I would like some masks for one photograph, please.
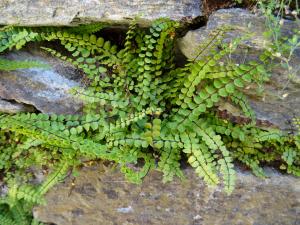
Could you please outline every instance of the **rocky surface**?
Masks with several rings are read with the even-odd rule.
[[[223,225],[287,225],[300,223],[300,180],[290,176],[283,176],[269,169],[269,178],[264,180],[258,178],[246,172],[239,172],[236,188],[232,195],[228,196],[219,189],[213,190],[206,187],[201,179],[196,176],[191,168],[185,169],[187,179],[181,182],[177,181],[166,184],[162,183],[160,173],[154,172],[147,176],[141,185],[135,185],[125,181],[123,175],[102,165],[95,165],[90,167],[83,168],[76,180],[69,179],[65,182],[54,187],[46,196],[48,204],[34,208],[34,216],[42,221],[59,225],[80,225],[84,224],[95,225],[103,224],[108,225],[138,225],[142,224],[165,225],[210,225],[214,224]],[[76,186],[71,186],[73,181]]]
[[[100,164],[84,168],[80,171],[80,175],[74,180],[69,178],[63,183],[50,190],[46,197],[48,204],[34,208],[34,217],[44,222],[59,225],[110,225],[138,225],[143,224],[164,225],[209,225],[213,224],[228,225],[281,225],[300,224],[300,181],[294,177],[280,174],[271,170],[268,171],[269,178],[264,180],[258,178],[245,171],[239,171],[236,188],[232,195],[228,196],[219,188],[213,190],[205,186],[204,182],[190,168],[184,169],[187,179],[181,182],[177,180],[167,184],[162,183],[161,173],[156,172],[150,173],[141,185],[136,185],[126,182],[123,175]],[[100,21],[126,25],[130,19],[141,13],[139,22],[146,26],[153,19],[163,16],[178,20],[184,17],[196,17],[202,15],[200,0],[141,1],[81,0],[1,0],[0,5],[0,24],[14,24],[31,26],[46,25],[73,25]],[[36,110],[46,113],[69,114],[80,113],[82,104],[68,93],[70,88],[80,85],[80,73],[70,65],[41,52],[35,44],[21,51],[7,53],[4,57],[14,60],[36,60],[47,64],[50,68],[33,68],[6,72],[0,71],[0,111],[11,113]],[[210,31],[220,26],[231,25],[234,29],[228,34],[228,39],[247,33],[254,34],[249,40],[243,43],[243,48],[248,50],[246,54],[234,56],[238,58],[256,57],[270,41],[261,34],[266,30],[264,18],[240,9],[218,10],[210,16],[207,26],[187,33],[179,42],[179,48],[186,57],[192,58],[199,43],[207,38]],[[283,69],[276,68],[273,72],[271,80],[266,86],[265,95],[258,99],[250,99],[259,119],[270,121],[283,129],[289,128],[285,123],[288,118],[300,115],[300,81],[299,73],[291,80]],[[289,33],[291,29],[298,26],[295,22],[285,21],[284,32]],[[296,67],[300,65],[300,51],[297,51],[291,64]]]
[[[5,100],[0,99],[0,111],[6,113],[10,113],[27,112],[34,112],[35,110],[35,108],[31,106],[28,106],[23,104],[12,102]]]
[[[167,0],[133,0],[129,1],[111,0],[2,0],[0,3],[0,24],[7,24],[30,26],[38,26],[51,25],[55,26],[70,25],[95,22],[108,22],[121,24],[124,23],[129,23],[130,19],[139,16],[139,23],[146,24],[155,19],[161,17],[168,17],[175,20],[180,20],[184,17],[190,17],[194,18],[202,15],[202,7],[201,0]]]
[[[228,40],[232,39],[236,37],[240,37],[244,36],[246,39],[242,43],[242,47],[247,47],[254,53],[259,53],[267,46],[273,41],[267,38],[262,34],[268,29],[267,27],[265,18],[259,14],[254,14],[249,11],[245,9],[235,8],[230,9],[222,9],[215,12],[209,17],[206,26],[202,27],[198,29],[189,31],[179,42],[179,47],[185,56],[189,58],[193,58],[196,53],[197,47],[200,43],[208,39],[210,32],[218,28],[230,27],[232,31],[227,32],[226,39]],[[300,24],[296,21],[287,20],[283,20],[282,31],[285,36],[290,36],[293,29],[299,30]]]
[[[30,105],[34,107],[39,111],[45,113],[68,114],[74,114],[80,112],[82,107],[81,102],[75,99],[69,92],[72,87],[80,85],[78,81],[78,72],[70,65],[41,52],[32,46],[31,46],[25,51],[10,52],[4,56],[8,59],[15,60],[35,60],[50,66],[47,68],[39,68],[21,69],[13,71],[0,71],[0,98]],[[7,111],[7,105],[0,104],[0,111]],[[16,105],[13,107],[21,107]]]
[[[266,31],[265,19],[258,15],[253,14],[246,10],[240,9],[223,9],[217,11],[210,16],[206,26],[196,30],[190,31],[179,41],[178,45],[183,54],[188,58],[194,58],[197,47],[200,43],[208,38],[211,31],[219,27],[230,26],[233,30],[226,36],[227,42],[235,37],[240,37],[244,35],[252,35],[243,42],[239,51],[237,54],[233,54],[232,58],[236,60],[239,63],[245,60],[256,58],[265,48],[271,41],[263,36],[263,32]],[[277,66],[272,72],[271,80],[266,84],[264,94],[259,98],[251,98],[251,104],[256,112],[258,119],[266,120],[283,129],[290,129],[290,125],[287,123],[289,119],[300,116],[300,75],[299,71],[297,71],[291,79],[284,69]],[[300,30],[300,24],[296,22],[285,20],[283,27],[282,25],[284,35],[289,36],[294,28],[295,29]],[[294,68],[295,72],[300,69],[300,49],[295,52],[295,54],[290,64]]]

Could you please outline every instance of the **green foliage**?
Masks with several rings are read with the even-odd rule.
[[[281,168],[296,175],[300,165],[298,137],[289,136],[269,127],[259,128],[255,126],[255,116],[248,103],[243,90],[251,84],[259,86],[268,79],[268,63],[273,54],[266,52],[261,55],[259,61],[252,61],[239,65],[226,62],[226,56],[238,47],[239,39],[226,44],[222,37],[226,29],[217,30],[211,34],[211,39],[201,45],[198,54],[183,67],[176,67],[174,60],[177,23],[167,19],[157,19],[147,32],[134,23],[129,27],[123,49],[93,34],[93,28],[88,32],[77,32],[72,28],[8,28],[1,31],[0,52],[9,49],[19,49],[31,41],[58,41],[68,50],[64,53],[45,47],[41,48],[55,56],[71,63],[83,71],[89,81],[89,86],[74,88],[71,92],[85,103],[84,115],[52,115],[23,113],[12,115],[0,114],[0,157],[4,160],[0,164],[0,168],[5,174],[5,181],[9,191],[2,200],[0,217],[7,225],[12,221],[28,221],[30,208],[35,204],[43,203],[42,196],[65,175],[69,168],[77,166],[82,158],[93,160],[99,159],[117,162],[126,178],[135,183],[140,183],[150,170],[157,169],[163,173],[163,182],[171,181],[175,177],[184,178],[180,164],[184,159],[193,167],[198,175],[210,186],[223,185],[225,191],[229,194],[233,191],[236,178],[233,160],[238,161],[251,168],[256,176],[265,177],[261,164],[271,164],[279,160],[282,164]],[[251,122],[246,124],[233,123],[229,119],[218,117],[218,105],[225,102],[236,105]],[[33,186],[34,174],[23,176],[32,167],[45,167],[53,171],[46,180]]]
[[[268,29],[264,32],[264,36],[272,40],[272,48],[271,52],[278,62],[277,65],[283,68],[287,76],[287,78],[284,84],[282,89],[278,91],[278,96],[284,99],[286,96],[286,89],[288,88],[288,84],[291,82],[299,83],[297,76],[299,72],[299,66],[293,63],[293,59],[296,53],[296,50],[299,49],[300,43],[300,36],[299,23],[300,21],[298,17],[300,11],[299,5],[291,0],[281,0],[263,1],[258,1],[258,6],[264,16],[266,20],[266,26]],[[295,9],[291,12],[296,21],[292,22],[297,26],[293,29],[289,27],[289,21],[283,19],[285,14],[285,13],[289,11],[292,4],[294,4]],[[288,35],[287,33],[285,30],[288,30]]]
[[[0,203],[2,208],[6,208],[0,214],[0,218],[1,224],[25,224],[23,225],[32,224],[40,224],[36,221],[31,219],[31,208],[36,204],[44,204],[45,202],[43,198],[43,195],[64,176],[71,163],[64,159],[61,159],[62,163],[56,166],[57,167],[48,177],[41,185],[35,186],[27,184],[23,185],[15,179],[18,178],[8,180],[8,192],[5,197],[1,199]]]
[[[294,118],[294,122],[298,129],[298,135],[296,137],[296,144],[300,150],[300,119],[298,118]]]
[[[35,67],[39,67],[44,68],[48,66],[39,62],[33,61],[13,61],[1,58],[0,59],[0,70],[9,71],[19,69],[23,69]]]

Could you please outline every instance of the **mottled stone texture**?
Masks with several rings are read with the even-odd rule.
[[[188,58],[193,58],[198,45],[209,37],[209,33],[213,30],[220,27],[229,26],[233,29],[226,37],[227,42],[236,37],[240,37],[244,35],[252,35],[243,42],[237,53],[232,54],[232,59],[238,63],[242,63],[247,60],[257,58],[271,41],[263,36],[263,32],[267,30],[265,23],[265,19],[259,15],[255,15],[246,10],[240,9],[223,9],[214,13],[210,16],[206,26],[196,30],[190,31],[179,41],[178,45],[183,54]],[[300,75],[299,71],[300,67],[300,48],[295,53],[290,64],[298,73],[291,77],[287,74],[286,70],[277,65],[271,73],[271,79],[265,86],[265,90],[262,96],[253,95],[253,91],[249,91],[250,102],[257,115],[258,119],[266,120],[283,129],[290,129],[290,125],[287,123],[290,118],[300,116]],[[285,36],[290,36],[293,29],[300,30],[300,23],[286,20],[282,28]]]
[[[248,173],[239,172],[236,188],[230,197],[219,189],[213,190],[206,187],[201,179],[195,175],[193,169],[184,169],[187,179],[181,182],[178,180],[164,185],[161,180],[161,174],[157,172],[150,173],[141,185],[136,185],[126,182],[122,174],[107,168],[102,165],[97,165],[89,168],[83,168],[75,181],[75,185],[72,189],[72,178],[53,188],[46,196],[48,204],[34,208],[34,216],[44,222],[53,223],[57,225],[80,225],[84,224],[93,225],[119,225],[123,224],[138,225],[234,225],[287,225],[300,223],[300,180],[290,176],[283,176],[273,171],[268,172],[270,178],[265,180],[260,179]]]
[[[34,112],[35,110],[35,108],[31,106],[27,106],[23,104],[12,102],[6,100],[0,99],[0,112],[8,113],[12,113],[25,112]]]
[[[36,60],[49,66],[49,68],[39,68],[21,69],[13,71],[0,71],[0,98],[22,103],[33,106],[39,111],[44,113],[71,114],[80,113],[82,108],[82,104],[79,100],[74,98],[69,92],[70,89],[81,84],[78,81],[78,72],[70,65],[58,59],[48,56],[32,46],[25,51],[10,52],[4,56],[12,60]],[[0,105],[0,111],[6,111],[8,108]]]
[[[155,19],[161,17],[168,17],[175,20],[179,20],[185,17],[190,17],[194,18],[198,16],[202,15],[202,7],[201,0],[132,0],[128,1],[120,0],[0,0],[0,24],[14,24],[30,26],[54,25],[70,25],[94,22],[98,21],[102,22],[123,23],[127,23],[136,16],[139,16],[139,23],[146,24]]]

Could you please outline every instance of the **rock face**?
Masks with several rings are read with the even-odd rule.
[[[74,114],[80,112],[83,105],[69,93],[70,88],[80,85],[78,81],[78,74],[72,66],[52,57],[50,57],[33,48],[33,49],[25,51],[11,52],[4,56],[11,60],[36,60],[49,66],[49,68],[37,68],[23,69],[12,71],[0,71],[0,98],[14,101],[34,106],[38,110],[44,113],[69,114]],[[7,111],[7,106],[0,105],[0,111]]]
[[[27,112],[34,112],[35,110],[35,108],[31,106],[27,106],[23,104],[12,102],[11,102],[4,100],[0,99],[0,111],[6,113],[10,113]]]
[[[265,20],[264,18],[258,15],[251,14],[249,11],[241,9],[222,9],[212,14],[209,18],[207,26],[196,30],[190,31],[179,41],[179,47],[183,54],[188,58],[193,58],[198,45],[203,41],[208,38],[209,33],[213,30],[220,27],[229,26],[233,29],[227,36],[227,40],[244,35],[249,34],[253,35],[250,38],[243,42],[241,48],[237,54],[233,54],[233,58],[239,63],[245,60],[256,58],[260,54],[270,41],[263,36],[263,32],[266,31]],[[256,112],[258,119],[266,120],[283,129],[290,129],[290,127],[287,123],[287,120],[295,117],[300,117],[300,72],[296,73],[293,77],[289,77],[285,70],[277,66],[272,72],[271,80],[266,84],[264,93],[262,97],[258,99],[251,98],[250,103]],[[285,20],[282,29],[285,36],[290,36],[292,29],[300,30],[300,23]],[[300,49],[296,50],[293,58],[290,64],[295,70],[299,70],[300,58]]]
[[[75,185],[72,189],[72,179],[56,186],[46,195],[47,205],[36,207],[34,211],[34,216],[44,222],[53,223],[57,225],[79,225],[84,224],[95,225],[126,224],[137,225],[141,224],[166,225],[172,224],[177,225],[210,225],[214,224],[231,225],[259,224],[264,225],[284,225],[300,223],[300,181],[294,177],[281,175],[273,171],[268,172],[270,178],[263,180],[244,172],[239,172],[236,188],[230,197],[219,189],[215,190],[208,189],[190,168],[185,170],[187,178],[184,182],[176,181],[166,184],[161,183],[161,174],[154,172],[147,176],[141,185],[136,185],[126,182],[122,174],[107,168],[102,165],[96,165],[91,167],[83,169],[75,181]]]
[[[248,37],[244,45],[248,45],[249,47],[256,48],[260,50],[265,47],[269,40],[266,40],[263,36],[263,32],[266,31],[265,20],[263,17],[251,13],[247,10],[241,9],[222,9],[213,13],[209,18],[206,26],[200,28],[196,30],[190,31],[179,41],[179,46],[184,55],[189,58],[193,58],[195,54],[196,48],[199,44],[209,38],[209,33],[217,28],[221,28],[225,26],[231,26],[232,30],[227,37],[229,38],[240,37],[246,34],[253,34],[249,39]]]
[[[40,26],[49,25],[53,26],[72,25],[86,23],[97,22],[127,23],[136,16],[140,16],[139,23],[146,24],[150,21],[160,17],[168,17],[175,20],[179,20],[185,17],[190,17],[194,18],[202,15],[202,5],[200,0],[167,0],[134,0],[130,1],[106,0],[5,0],[0,2],[0,24],[7,24],[30,26]]]

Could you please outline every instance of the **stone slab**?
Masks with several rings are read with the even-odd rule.
[[[34,211],[34,216],[41,221],[58,225],[80,225],[84,224],[95,225],[142,225],[210,225],[214,224],[223,225],[287,225],[300,223],[300,180],[294,177],[280,174],[272,170],[268,170],[269,179],[262,180],[247,172],[239,171],[236,188],[229,197],[218,188],[213,190],[204,185],[203,181],[195,175],[193,170],[189,168],[185,169],[187,179],[182,182],[178,180],[163,185],[161,174],[157,172],[152,172],[146,177],[141,185],[129,184],[118,171],[107,168],[100,164],[83,168],[74,182],[75,186],[72,186],[72,178],[54,187],[46,196],[47,205],[36,207]]]
[[[168,17],[175,20],[180,20],[184,17],[189,17],[194,18],[202,15],[202,4],[200,0],[133,0],[129,1],[119,0],[0,0],[0,24],[26,26],[68,26],[78,24],[82,24],[94,22],[107,22],[121,24],[128,24],[132,18],[139,16],[139,23],[144,24],[144,25],[155,19],[162,17]]]
[[[40,68],[20,69],[12,71],[0,71],[0,98],[26,104],[35,107],[38,111],[49,114],[53,113],[60,114],[72,114],[81,113],[82,107],[82,102],[69,93],[70,89],[81,84],[78,79],[79,75],[78,71],[71,65],[58,59],[52,57],[38,49],[37,45],[32,45],[26,50],[10,52],[3,56],[10,60],[31,60],[40,62],[48,66],[48,68]]]

